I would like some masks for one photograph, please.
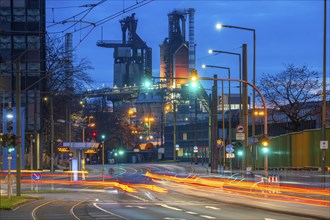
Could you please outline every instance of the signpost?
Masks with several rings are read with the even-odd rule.
[[[243,125],[237,125],[236,128],[236,140],[245,140],[245,129]]]
[[[39,181],[43,178],[42,177],[41,173],[37,172],[36,173],[32,173],[31,178],[35,183],[36,181],[36,190],[38,193],[38,185]],[[33,181],[32,184],[31,188],[33,191]]]
[[[230,173],[232,173],[232,158],[236,157],[235,156],[234,152],[233,154],[234,150],[234,146],[230,144],[229,143],[226,147],[226,153],[227,151],[226,158],[229,158],[230,160]],[[244,129],[243,130],[244,132]]]

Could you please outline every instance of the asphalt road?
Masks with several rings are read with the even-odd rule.
[[[254,198],[243,197],[238,193],[219,188],[207,187],[199,185],[183,184],[162,180],[156,181],[144,175],[146,171],[158,173],[181,176],[189,175],[189,171],[197,171],[193,167],[170,164],[145,164],[133,165],[126,165],[106,166],[107,171],[112,166],[114,170],[114,175],[105,177],[105,183],[118,182],[136,189],[136,192],[127,192],[126,188],[122,188],[115,186],[110,186],[98,181],[100,177],[100,166],[91,166],[88,178],[96,183],[87,185],[77,183],[71,184],[56,184],[55,189],[66,189],[75,191],[68,193],[58,193],[40,194],[44,199],[32,201],[13,210],[0,210],[0,219],[63,219],[124,219],[149,220],[165,219],[169,220],[218,219],[260,219],[265,220],[298,219],[327,219],[326,213],[327,207],[318,207],[295,204],[291,204],[290,201],[282,202],[273,202],[266,200],[258,200]],[[168,190],[165,192],[160,192],[144,186],[153,186]],[[49,188],[49,185],[41,185],[40,189]],[[323,212],[323,215],[317,215],[317,212]],[[24,188],[30,188],[27,184]]]

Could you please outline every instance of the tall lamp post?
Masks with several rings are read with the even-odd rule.
[[[223,154],[223,161],[224,171],[225,171],[226,165],[226,161],[225,142],[225,135],[224,133],[225,129],[224,110],[224,82],[222,79],[222,128]],[[231,116],[231,96],[230,81],[228,81],[229,85],[228,92],[228,102],[229,118],[228,125],[229,129],[228,136],[228,143],[230,144],[232,139],[232,135]],[[206,68],[217,68],[224,69],[228,71],[228,78],[231,79],[230,68],[221,66],[208,65],[204,65],[201,67]]]
[[[215,50],[211,49],[207,52],[211,54],[213,53],[220,54],[222,54],[220,53],[226,54],[238,56],[239,64],[239,79],[242,79],[241,60],[241,54],[239,53],[231,52],[220,50]],[[239,106],[240,111],[242,110],[241,107],[242,107],[241,104],[241,85],[240,88],[240,108]]]
[[[216,25],[216,29],[221,30],[219,29],[226,28],[231,28],[243,30],[249,31],[253,32],[253,77],[252,82],[255,87],[256,79],[256,30],[251,28],[247,28],[238,26],[226,25],[218,23]],[[256,117],[252,116],[252,137],[256,136],[255,135],[255,118]],[[255,108],[255,91],[253,88],[252,93],[253,98],[253,103],[252,105],[254,110]]]
[[[326,12],[327,5],[326,4],[327,0],[324,0],[324,19],[323,23],[324,27],[323,28],[323,76],[322,95],[322,116],[321,135],[321,139],[322,141],[326,141],[326,31],[327,33],[326,26],[327,28],[326,23],[327,19]],[[326,154],[326,149],[322,149],[322,159],[321,163],[323,175],[323,181],[325,184],[325,174]]]

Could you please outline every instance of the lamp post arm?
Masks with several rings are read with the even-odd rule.
[[[231,69],[228,67],[219,66],[211,65],[205,65],[205,67],[213,68],[217,68],[229,70]]]
[[[229,54],[236,55],[240,56],[242,54],[231,52],[219,50],[212,50],[212,52],[217,53],[221,54],[219,53]]]
[[[222,27],[231,28],[239,29],[251,31],[255,32],[255,29],[242,27],[238,26],[226,25],[222,25]]]

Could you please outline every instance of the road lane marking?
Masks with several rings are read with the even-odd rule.
[[[216,207],[210,206],[206,206],[204,207],[208,209],[218,210],[221,209]]]
[[[95,203],[93,203],[93,207],[94,206],[100,210],[109,214],[113,215],[122,219],[124,219],[128,220],[128,219],[124,217],[111,212],[104,209],[100,207]]]
[[[175,207],[174,207],[164,204],[158,204],[161,206],[165,208],[166,208],[178,211],[182,211],[183,210]]]
[[[198,213],[190,211],[186,211],[185,213],[193,215],[197,215]]]
[[[57,199],[53,200],[52,200],[48,202],[42,204],[34,208],[31,214],[32,214],[32,216],[33,220],[37,220],[37,218],[35,214],[38,208],[39,209],[41,207],[53,202],[57,201]]]
[[[82,200],[84,201],[81,201],[72,206],[72,208],[70,210],[70,214],[74,216],[77,220],[80,220],[80,218],[74,214],[74,208],[82,203],[86,201],[87,200]]]
[[[200,215],[200,217],[201,217],[209,219],[217,219],[215,217],[206,215]]]
[[[144,202],[148,202],[149,200],[144,199],[140,197],[130,194],[125,194],[127,195],[142,201]]]

